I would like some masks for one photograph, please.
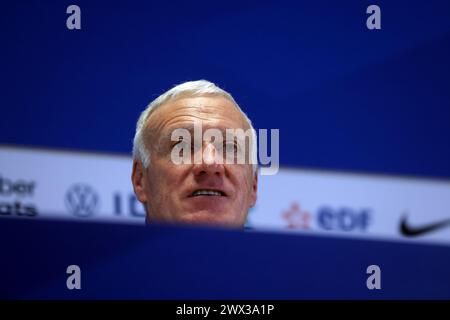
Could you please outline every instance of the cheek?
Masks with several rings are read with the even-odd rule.
[[[170,194],[174,194],[179,190],[189,171],[188,167],[181,165],[176,165],[171,162],[162,162],[160,161],[155,163],[151,170],[149,170],[148,181],[150,187],[149,191],[153,194],[163,198],[167,198]]]
[[[163,189],[166,184],[166,176],[164,166],[163,167],[159,161],[155,161],[155,159],[151,159],[151,162],[148,169],[147,182],[149,187],[148,190],[150,194],[150,196],[152,195],[156,195]]]
[[[148,175],[146,180],[147,184],[147,196],[150,202],[151,203],[155,203],[156,199],[159,197],[158,193],[160,189],[159,187],[160,183],[159,181],[160,177],[152,172],[151,171]]]
[[[237,170],[233,175],[235,178],[234,185],[236,189],[240,195],[239,197],[241,202],[245,202],[250,201],[251,194],[253,190],[253,183],[252,174],[251,170],[248,170],[248,168],[240,168],[240,170]]]

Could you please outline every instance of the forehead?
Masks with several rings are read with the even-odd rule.
[[[223,129],[230,128],[237,128],[248,129],[248,125],[241,113],[233,103],[224,97],[210,96],[193,97],[181,98],[167,103],[161,106],[151,114],[147,121],[148,125],[148,129],[154,133],[172,130],[178,128],[191,126],[193,123],[201,121],[204,128],[219,128]]]

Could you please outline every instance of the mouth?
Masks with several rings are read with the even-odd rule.
[[[199,189],[192,192],[192,193],[189,197],[208,196],[215,197],[213,196],[226,197],[226,195],[223,191],[211,189]]]

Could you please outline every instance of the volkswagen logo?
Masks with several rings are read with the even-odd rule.
[[[65,198],[65,203],[67,208],[70,212],[76,216],[81,217],[89,217],[93,215],[97,209],[99,202],[99,197],[97,193],[94,189],[89,186],[85,184],[77,184],[70,187],[66,193]]]

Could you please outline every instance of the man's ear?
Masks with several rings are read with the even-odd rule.
[[[249,207],[253,207],[255,204],[257,199],[258,181],[258,172],[257,170],[254,174],[252,182],[251,199],[251,206]]]
[[[148,199],[147,198],[146,194],[147,184],[146,184],[144,168],[141,162],[136,160],[133,162],[133,166],[131,178],[135,194],[138,200],[142,203],[146,203]]]

